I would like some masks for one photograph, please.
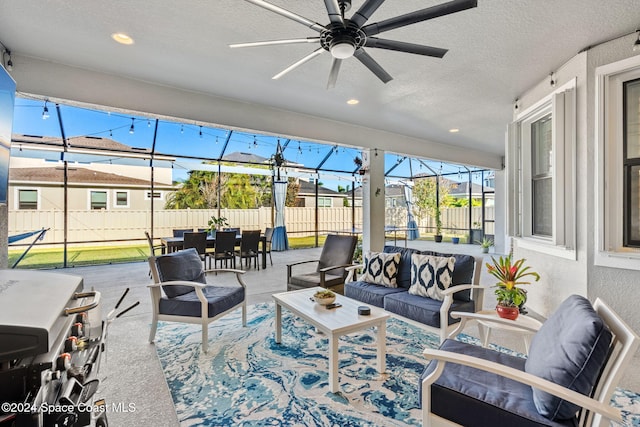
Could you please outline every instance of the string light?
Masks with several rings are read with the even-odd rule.
[[[202,127],[200,124],[199,129],[199,137],[202,138],[203,138]]]
[[[130,134],[134,134],[135,130],[134,125],[134,118],[131,118],[132,121],[129,131]]]
[[[298,144],[298,153],[301,154],[302,154],[302,151],[301,146],[299,141]]]
[[[150,120],[147,120],[147,125],[149,129],[151,127],[151,123]]]
[[[112,129],[110,129],[109,132],[109,136],[112,137],[113,137]]]
[[[183,134],[184,132],[184,127],[185,126],[181,125],[180,133]]]

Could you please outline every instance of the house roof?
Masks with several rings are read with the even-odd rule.
[[[97,185],[141,187],[149,188],[152,183],[149,181],[115,174],[96,171],[81,167],[69,167],[67,178],[68,182],[73,184],[90,185]],[[62,167],[43,167],[41,168],[10,168],[9,179],[10,183],[14,184],[20,182],[58,184],[62,184],[64,180],[64,171]],[[174,187],[164,184],[156,183],[155,188],[171,189]]]
[[[315,195],[315,183],[307,182],[309,181],[299,180],[300,188],[298,192],[299,195]],[[318,190],[318,194],[321,195],[339,197],[347,197],[347,193],[341,193],[319,185]]]
[[[77,136],[67,138],[67,143],[69,147],[80,148],[88,148],[96,150],[101,150],[115,152],[144,153],[151,153],[151,149],[133,147],[123,144],[108,138],[89,136]],[[23,143],[28,144],[38,144],[63,147],[63,141],[61,137],[43,136],[12,134],[12,143],[17,144]]]

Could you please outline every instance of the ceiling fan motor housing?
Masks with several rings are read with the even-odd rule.
[[[320,40],[321,46],[335,57],[340,59],[344,59],[352,56],[354,52],[365,44],[366,40],[366,35],[358,26],[349,20],[345,18],[345,26],[338,24],[329,24],[320,36]]]

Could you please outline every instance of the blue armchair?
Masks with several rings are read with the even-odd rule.
[[[621,421],[620,411],[609,404],[615,388],[639,346],[640,339],[608,306],[598,299],[593,306],[585,297],[574,295],[563,302],[532,338],[528,359],[513,356],[478,346],[448,339],[438,350],[426,349],[423,354],[431,360],[421,377],[421,397],[424,426],[430,426],[443,420],[466,426],[599,426],[610,425],[608,420]],[[462,323],[474,317],[475,313],[455,313],[462,315]]]
[[[208,342],[208,324],[239,307],[242,307],[242,324],[246,327],[246,286],[242,279],[243,270],[227,269],[220,269],[204,270],[202,261],[196,249],[192,248],[165,255],[149,257],[149,263],[154,283],[148,286],[151,294],[153,314],[149,342],[154,341],[158,320],[197,324],[202,324],[202,341],[203,351],[207,352]],[[225,272],[234,273],[239,286],[216,286],[207,284],[206,273],[212,273]]]

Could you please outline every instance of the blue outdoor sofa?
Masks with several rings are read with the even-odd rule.
[[[483,296],[483,289],[479,284],[480,270],[483,260],[470,255],[458,254],[445,254],[432,251],[420,251],[415,249],[392,246],[385,246],[383,250],[385,254],[399,254],[400,259],[396,266],[392,266],[391,270],[396,269],[395,279],[397,287],[386,286],[362,280],[362,274],[359,281],[356,277],[357,271],[365,268],[363,265],[348,267],[349,275],[345,282],[345,296],[374,306],[381,307],[390,312],[434,328],[438,330],[441,342],[445,340],[448,333],[459,320],[451,318],[450,313],[454,311],[475,312],[482,310]],[[423,296],[410,294],[412,261],[413,254],[455,258],[455,262],[451,276],[451,283],[448,289],[443,291],[444,297],[443,301]],[[424,266],[416,265],[416,271]],[[445,317],[445,322],[440,321]]]

